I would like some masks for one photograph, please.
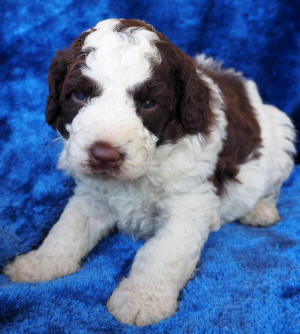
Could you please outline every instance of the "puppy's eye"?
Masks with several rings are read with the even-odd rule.
[[[146,110],[152,109],[156,104],[157,103],[153,100],[149,99],[150,100],[147,100],[141,103],[141,107]]]
[[[86,97],[83,93],[79,91],[74,91],[72,95],[73,95],[74,99],[81,102],[85,102],[87,98]]]

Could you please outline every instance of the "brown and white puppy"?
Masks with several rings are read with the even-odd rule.
[[[202,55],[191,59],[151,26],[138,20],[113,19],[100,22],[93,28],[81,34],[68,50],[57,53],[51,64],[49,72],[49,94],[46,113],[46,121],[64,137],[64,147],[59,160],[59,167],[73,175],[77,184],[74,194],[61,216],[39,248],[17,258],[4,269],[13,281],[44,281],[72,273],[79,269],[81,259],[116,226],[122,231],[139,236],[152,237],[138,251],[128,277],[121,281],[107,303],[108,310],[121,322],[142,325],[158,322],[176,312],[178,294],[192,275],[200,255],[200,251],[211,230],[217,230],[223,223],[238,220],[249,225],[268,226],[279,220],[276,204],[281,185],[293,168],[294,128],[286,115],[274,107],[263,103],[254,83],[232,70],[223,70],[220,65]]]

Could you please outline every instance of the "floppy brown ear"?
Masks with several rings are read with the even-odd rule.
[[[181,113],[181,121],[183,126],[188,133],[194,134],[199,132],[205,135],[208,134],[209,127],[213,121],[213,115],[212,111],[210,107],[210,90],[207,86],[205,82],[200,78],[195,69],[192,69],[186,79],[184,84],[183,82],[184,87],[180,113]]]
[[[72,44],[68,50],[62,51],[58,51],[52,61],[49,68],[48,76],[48,80],[49,94],[47,100],[45,116],[46,116],[46,122],[56,130],[58,130],[64,136],[68,135],[66,130],[64,126],[63,114],[61,108],[60,97],[65,76],[66,76],[69,68],[74,62],[85,54],[82,50],[82,47],[87,36],[92,30],[81,33],[78,37]]]
[[[66,51],[62,52],[58,51],[55,58],[53,58],[49,68],[48,76],[48,80],[49,94],[47,99],[46,110],[45,117],[46,115],[46,122],[55,129],[60,129],[60,125],[62,121],[62,116],[60,102],[59,100],[61,91],[62,84],[66,75],[68,67],[68,63],[66,55]]]

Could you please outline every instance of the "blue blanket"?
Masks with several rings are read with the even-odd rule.
[[[57,157],[61,147],[60,141],[54,141],[57,136],[44,122],[45,101],[47,96],[47,69],[56,50],[68,46],[77,35],[103,19],[114,17],[139,18],[151,23],[191,56],[202,51],[239,70],[257,82],[264,100],[279,107],[299,120],[300,106],[300,2],[296,0],[223,0],[219,1],[207,0],[126,1],[100,0],[81,1],[77,0],[26,1],[20,0],[1,0],[0,125],[0,274],[4,265],[17,254],[26,252],[38,246],[58,218],[74,188],[74,181],[55,169]],[[7,333],[229,333],[300,333],[300,212],[299,208],[300,168],[296,167],[280,194],[279,209],[282,219],[277,225],[269,228],[251,228],[233,222],[223,227],[219,232],[211,234],[202,252],[195,276],[181,292],[177,314],[158,324],[142,328],[121,324],[106,311],[105,303],[121,277],[128,273],[135,253],[144,242],[116,233],[107,238],[90,253],[77,273],[48,282],[32,284],[11,283],[7,277],[0,275],[0,333]]]

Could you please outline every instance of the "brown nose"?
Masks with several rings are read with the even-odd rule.
[[[116,168],[120,166],[120,163],[122,156],[118,149],[114,147],[108,143],[102,142],[97,142],[91,146],[89,151],[90,157],[90,165],[94,168]]]

